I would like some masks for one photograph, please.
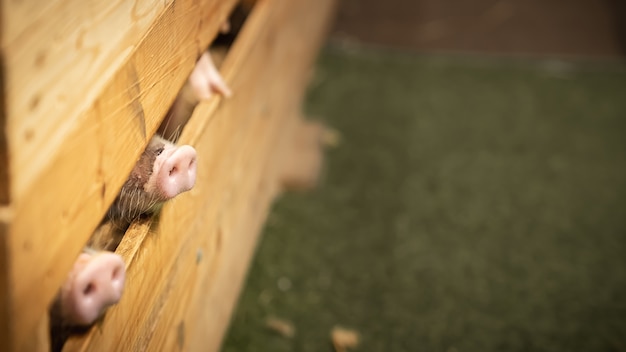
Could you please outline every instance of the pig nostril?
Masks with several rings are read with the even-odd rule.
[[[178,171],[178,169],[175,165],[174,167],[170,169],[169,174],[171,177],[174,174]]]
[[[83,294],[86,296],[89,295],[95,291],[95,285],[93,283],[89,283],[83,290]]]
[[[116,269],[112,271],[111,278],[112,281],[118,280],[116,279],[120,276],[119,275],[120,270],[116,268]]]

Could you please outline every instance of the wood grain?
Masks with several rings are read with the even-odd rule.
[[[6,131],[6,109],[4,89],[4,72],[1,68],[4,66],[1,55],[0,57],[0,205],[7,205],[10,200],[9,165],[9,152]]]
[[[309,77],[312,64],[335,8],[335,0],[325,0],[316,2],[300,1],[282,2],[275,16],[276,20],[281,26],[290,30],[278,30],[271,40],[279,47],[283,48],[280,55],[274,57],[274,70],[287,78],[284,84],[270,86],[270,96],[278,102],[275,111],[267,111],[268,116],[285,116],[274,121],[273,128],[280,131],[275,137],[267,133],[267,139],[277,138],[274,151],[266,152],[265,167],[268,173],[266,181],[261,180],[257,189],[258,194],[247,197],[238,198],[238,202],[231,205],[232,212],[225,213],[224,229],[232,228],[232,232],[222,236],[217,265],[211,275],[204,275],[196,286],[193,306],[202,308],[189,310],[186,321],[192,321],[188,333],[190,337],[187,351],[218,351],[220,346],[238,296],[255,246],[257,234],[265,219],[267,210],[263,202],[264,197],[269,197],[277,191],[279,176],[283,161],[281,148],[288,148],[294,128],[299,124],[295,117],[301,116],[300,106],[304,87]],[[236,209],[242,212],[238,215]]]
[[[198,151],[198,174],[196,187],[165,206],[152,232],[145,237],[128,270],[128,282],[123,299],[118,305],[110,309],[101,325],[91,330],[87,336],[73,338],[66,344],[65,351],[107,351],[124,349],[156,351],[167,350],[210,351],[218,350],[256,243],[257,237],[272,201],[278,193],[282,148],[292,141],[291,134],[298,122],[300,105],[309,71],[324,32],[334,1],[326,0],[313,3],[305,0],[260,0],[224,62],[222,73],[235,94],[231,99],[223,100],[218,97],[199,106],[183,131],[180,141],[194,146]],[[304,43],[294,44],[295,37]]]
[[[181,0],[167,4],[143,34],[124,41],[133,44],[126,49],[106,42],[97,51],[106,57],[98,70],[100,76],[91,83],[97,88],[80,90],[82,94],[66,101],[73,111],[48,133],[47,115],[38,120],[29,112],[21,112],[10,103],[24,97],[18,93],[23,83],[26,94],[34,90],[32,80],[14,81],[21,77],[11,68],[14,59],[22,56],[21,45],[35,45],[22,42],[23,37],[13,42],[3,40],[2,54],[5,58],[7,80],[5,90],[7,99],[6,130],[10,154],[11,214],[5,236],[7,257],[1,259],[6,261],[6,301],[8,323],[0,334],[6,341],[7,350],[18,349],[34,334],[36,326],[83,245],[104,214],[149,138],[154,132],[200,53],[215,36],[218,27],[234,5],[234,0]],[[33,131],[46,131],[36,157],[23,151],[31,149],[30,142],[38,140],[35,133],[25,142],[20,124],[33,121]],[[68,67],[64,60],[82,54],[70,52],[66,55],[48,56],[48,63]],[[92,32],[94,37],[116,37],[112,24],[105,32]],[[140,16],[136,25],[126,23],[135,32],[147,19]],[[144,9],[145,2],[135,2],[133,10]],[[74,90],[74,86],[65,81],[60,89]],[[69,66],[76,66],[79,73],[83,67],[73,62]],[[50,115],[62,110],[60,103],[59,110],[50,108]],[[118,17],[107,12],[102,16]],[[95,1],[93,11],[101,2]],[[110,6],[122,6],[119,1]],[[86,72],[83,78],[92,77]]]
[[[104,214],[195,63],[235,4],[235,0],[120,1],[23,0],[2,2],[0,19],[4,113],[0,117],[0,165],[8,176],[0,190],[0,343],[5,351],[40,349],[48,344],[44,332],[48,306],[76,257]],[[180,138],[199,149],[198,186],[165,206],[160,217],[133,224],[116,251],[127,261],[128,282],[122,302],[107,313],[104,320],[87,335],[69,340],[65,350],[218,350],[261,227],[273,198],[278,194],[278,175],[284,148],[298,122],[300,104],[310,69],[335,1],[260,0],[224,63],[222,73],[235,94],[229,101],[216,98],[198,107]]]
[[[4,240],[7,236],[9,231],[10,215],[10,209],[6,206],[0,206],[0,289],[0,343],[3,345],[8,345],[13,332],[13,327],[10,322],[10,313],[11,295],[9,294],[10,270],[10,257],[7,248],[7,242]]]
[[[75,0],[53,1],[45,3],[28,1],[3,1],[9,15],[5,17],[5,27],[2,43],[6,72],[5,80],[7,112],[7,129],[10,140],[15,196],[24,192],[37,175],[38,168],[44,166],[49,154],[41,151],[59,148],[76,119],[91,105],[122,63],[131,56],[141,38],[145,36],[154,21],[165,8],[165,2],[158,0],[110,1],[98,0],[87,1]],[[45,9],[47,13],[38,15],[38,9]]]

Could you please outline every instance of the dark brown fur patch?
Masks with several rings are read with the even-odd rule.
[[[143,188],[145,184],[152,174],[153,168],[156,158],[164,150],[164,142],[158,141],[157,143],[151,142],[141,156],[132,171],[128,179],[125,183],[122,189],[127,188]]]
[[[121,227],[126,226],[136,218],[141,215],[148,212],[161,201],[157,195],[148,193],[143,189],[146,183],[152,174],[155,161],[158,155],[162,153],[166,144],[162,139],[154,137],[140,157],[127,180],[122,187],[120,193],[109,210],[108,214],[109,220]]]

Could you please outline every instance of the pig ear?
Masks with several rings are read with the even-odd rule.
[[[225,97],[229,97],[233,94],[217,70],[213,65],[212,69],[208,72],[210,85],[211,86],[211,90],[220,94]]]
[[[196,98],[201,101],[210,99],[214,93],[217,93],[227,97],[231,96],[231,92],[214,65],[208,52],[204,52],[198,61],[192,73],[189,78],[189,83]]]
[[[211,92],[210,85],[205,75],[200,71],[194,68],[194,71],[189,78],[189,83],[192,89],[193,95],[196,102],[210,99],[212,95]]]

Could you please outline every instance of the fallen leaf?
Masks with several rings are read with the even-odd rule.
[[[331,332],[331,336],[332,342],[336,352],[344,352],[350,349],[356,348],[359,344],[360,340],[358,332],[350,329],[346,329],[335,325]]]
[[[268,317],[265,322],[266,323],[266,327],[284,337],[288,338],[292,338],[295,334],[295,329],[292,323],[285,320],[274,317]]]

